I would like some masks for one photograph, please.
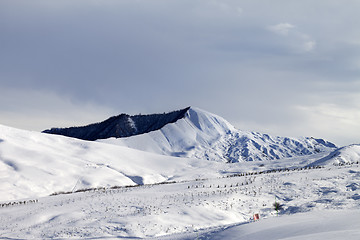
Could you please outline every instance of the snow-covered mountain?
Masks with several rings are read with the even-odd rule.
[[[217,164],[218,163],[279,159],[310,154],[333,149],[334,145],[323,140],[310,138],[294,139],[279,137],[272,137],[265,134],[239,131],[221,117],[196,108],[189,108],[166,114],[150,115],[149,119],[146,114],[131,122],[133,129],[145,129],[144,125],[155,128],[165,124],[157,130],[125,138],[112,138],[95,141],[88,141],[56,135],[21,130],[0,125],[0,188],[2,192],[0,199],[16,199],[34,196],[41,196],[60,191],[73,191],[77,189],[121,185],[131,185],[162,182],[163,181],[201,178],[206,171],[206,177],[213,176],[220,176],[222,172],[239,171],[240,166]],[[105,123],[100,123],[101,129],[108,129]],[[205,159],[213,161],[199,161],[199,159]],[[103,133],[94,128],[100,135]],[[111,130],[105,130],[111,135]],[[247,167],[241,166],[243,170]]]
[[[124,120],[132,129],[130,137],[101,139],[93,141],[16,129],[0,125],[0,235],[7,239],[127,238],[132,239],[254,239],[290,237],[315,239],[332,237],[336,239],[359,239],[359,224],[355,221],[345,222],[346,216],[358,217],[360,202],[359,173],[360,145],[352,145],[335,150],[335,145],[320,139],[308,138],[294,139],[238,130],[221,117],[196,108],[190,108],[167,114],[153,115],[149,118],[142,116],[140,121],[134,121],[131,116]],[[94,130],[89,136],[114,134],[111,129],[121,129],[122,125],[117,125],[115,117],[111,124],[105,125],[111,121],[90,126]],[[274,200],[283,206],[278,215],[273,208]],[[320,219],[332,227],[323,228],[315,224]],[[260,221],[253,223],[253,213],[259,213]],[[55,192],[75,193],[47,196]],[[321,168],[304,167],[311,165],[326,165]],[[118,187],[129,185],[144,185],[135,187]],[[333,164],[354,163],[344,166]],[[142,133],[141,129],[154,129]],[[158,184],[165,181],[169,184]],[[91,128],[76,128],[82,130]],[[206,159],[214,161],[200,161]],[[99,126],[104,127],[102,132]],[[258,162],[270,159],[275,160]]]
[[[313,154],[320,152],[332,151],[337,148],[333,143],[320,139],[309,137],[294,138],[273,136],[256,132],[250,132],[238,130],[223,118],[200,109],[191,107],[180,111],[183,117],[179,117],[175,122],[170,122],[159,129],[143,134],[122,138],[111,138],[99,140],[99,141],[128,147],[150,152],[166,155],[181,157],[195,158],[223,162],[230,162],[259,161],[279,159]],[[134,128],[140,128],[140,125],[135,125]]]
[[[351,145],[342,147],[337,149],[332,152],[327,156],[312,163],[311,165],[315,166],[316,165],[324,165],[333,164],[337,165],[342,164],[349,164],[358,163],[360,160],[360,144],[353,144]]]
[[[338,223],[336,216],[341,216],[341,221],[350,214],[355,220],[359,215],[360,197],[359,178],[360,145],[353,145],[335,150],[333,144],[320,139],[308,138],[294,139],[282,137],[274,137],[261,133],[239,131],[221,117],[196,108],[189,108],[182,114],[176,116],[177,120],[166,124],[157,130],[124,138],[113,138],[88,141],[67,137],[16,129],[0,125],[0,235],[7,239],[99,238],[162,239],[237,239],[241,236],[245,239],[255,239],[288,237],[317,239],[323,237],[358,239],[359,234],[357,221]],[[333,228],[314,228],[312,224],[320,219],[328,220],[329,209],[338,209],[329,213],[334,219],[326,222]],[[274,199],[284,207],[279,214],[273,209]],[[303,218],[284,216],[307,212]],[[261,220],[253,223],[253,213],[258,213]],[[132,129],[140,129],[139,122],[132,121]],[[259,225],[267,219],[271,222],[259,230]],[[324,164],[323,168],[310,168],[304,166]],[[56,192],[64,192],[72,194],[47,195]],[[355,163],[350,165],[331,165],[334,163]],[[118,187],[129,185],[144,185],[135,187]],[[198,158],[206,158],[213,161],[202,161]],[[261,229],[272,229],[264,234]],[[166,116],[157,116],[166,122]],[[275,159],[271,161],[254,161],[266,159]],[[282,159],[287,156],[297,156],[293,158]],[[284,235],[283,228],[289,229]],[[165,181],[169,184],[158,184]],[[227,161],[235,162],[228,165]]]

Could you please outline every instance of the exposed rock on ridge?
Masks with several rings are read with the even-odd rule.
[[[61,135],[86,140],[95,141],[93,140],[112,138],[110,137],[119,138],[128,137],[132,136],[146,133],[160,129],[167,124],[176,122],[178,120],[184,117],[189,108],[189,107],[184,109],[167,113],[162,114],[140,115],[131,116],[126,114],[121,114],[117,116],[110,117],[110,118],[102,122],[97,123],[79,127],[61,128],[53,128],[48,130],[42,131],[45,133]]]

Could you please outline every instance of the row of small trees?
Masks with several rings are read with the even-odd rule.
[[[224,178],[239,177],[244,176],[248,176],[266,174],[280,172],[281,172],[300,171],[314,169],[320,169],[325,167],[323,166],[304,166],[306,167],[290,168],[285,168],[273,169],[256,172],[250,172],[233,174],[225,176]]]
[[[76,193],[80,192],[99,191],[105,191],[109,189],[125,189],[144,186],[152,186],[165,184],[169,184],[185,182],[190,182],[188,181],[181,181],[179,182],[173,181],[169,182],[163,182],[151,184],[136,185],[120,186],[115,186],[108,188],[103,187],[89,188],[79,189],[75,191],[65,191],[55,192],[49,195],[52,196]],[[292,168],[283,168],[266,170],[257,172],[257,171],[254,172],[238,173],[225,176],[222,178],[229,178],[236,177],[249,176],[265,174],[280,172],[300,171],[305,170],[312,169],[316,169],[325,168],[322,166],[304,166],[306,167]],[[195,181],[203,181],[210,180],[207,178],[203,178],[205,179],[195,179]]]
[[[38,199],[33,199],[35,200],[30,200],[18,201],[3,203],[0,204],[0,207],[6,207],[18,205],[23,205],[33,203],[37,203],[38,201]]]
[[[332,164],[335,166],[348,166],[356,164],[358,165],[359,163],[359,161],[355,162],[350,162],[336,163],[338,164],[334,163]]]

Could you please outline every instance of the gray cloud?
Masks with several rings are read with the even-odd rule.
[[[356,104],[351,104],[359,93],[360,49],[360,34],[356,27],[360,22],[357,11],[360,7],[359,1],[349,1],[345,4],[341,1],[299,1],[277,0],[269,4],[257,0],[225,1],[181,0],[177,1],[143,0],[63,1],[14,1],[6,0],[0,2],[0,80],[2,92],[12,92],[11,96],[0,96],[2,102],[0,111],[1,123],[19,127],[31,128],[31,122],[18,120],[28,118],[33,119],[33,129],[40,130],[52,124],[69,123],[68,112],[75,113],[77,108],[83,117],[78,123],[100,119],[108,113],[126,112],[130,113],[167,111],[190,105],[194,105],[223,116],[237,126],[247,130],[267,131],[274,134],[291,135],[322,135],[341,144],[355,142],[358,136],[350,133],[352,129],[360,129],[360,125],[350,121],[343,122],[343,133],[331,129],[331,123],[338,124],[333,117],[324,115],[320,109],[332,110],[341,117],[356,116]],[[321,120],[329,122],[329,129],[317,128]],[[344,99],[333,92],[339,92],[350,97]],[[46,115],[46,121],[36,121],[42,114]],[[24,112],[23,102],[31,111]],[[337,111],[333,109],[346,109],[346,111]],[[72,119],[80,118],[78,113]]]

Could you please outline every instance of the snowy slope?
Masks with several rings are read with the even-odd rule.
[[[155,183],[166,181],[197,179],[207,177],[218,177],[228,173],[236,173],[268,168],[303,166],[323,157],[325,154],[314,154],[304,160],[300,158],[292,159],[284,159],[263,163],[261,168],[258,164],[247,164],[243,163],[233,164],[227,164],[219,162],[200,161],[197,159],[166,156],[142,151],[122,146],[97,142],[80,140],[57,135],[53,135],[16,129],[0,125],[0,201],[5,201],[26,198],[44,196],[57,192],[66,191],[74,191],[85,188],[106,187]],[[210,131],[200,137],[209,144],[212,136]],[[218,138],[222,137],[224,125],[218,128]]]
[[[124,147],[96,142],[84,141],[76,139],[16,129],[0,125],[0,201],[24,198],[44,196],[61,191],[70,191],[85,188],[132,185],[163,182],[169,179],[194,178],[201,178],[205,167],[211,168],[215,163],[209,165],[192,159],[179,159],[174,157],[158,155]]]
[[[338,149],[332,152],[327,156],[312,163],[309,165],[315,165],[340,164],[350,164],[355,163],[360,161],[360,144],[352,144],[354,145],[345,146]]]
[[[266,234],[273,238],[320,239],[331,236],[344,236],[350,239],[358,239],[358,224],[330,221],[328,223],[334,231],[330,234],[327,228],[310,227],[308,220],[315,221],[312,211],[323,212],[336,209],[341,217],[360,207],[360,186],[359,144],[337,150],[344,162],[351,162],[355,164],[329,166],[325,164],[325,168],[300,168],[325,158],[326,152],[264,162],[251,161],[231,164],[159,155],[115,145],[81,140],[55,135],[44,134],[0,126],[0,238],[13,239],[89,238],[104,239],[119,238],[136,239],[140,238],[167,239],[221,239],[241,236],[261,239]],[[182,122],[194,128],[195,140],[204,141],[215,148],[225,136],[236,137],[236,131],[226,122],[222,122],[213,115],[202,116],[198,113],[192,116],[187,115]],[[95,187],[107,187],[96,190],[52,196],[46,196],[54,192],[71,191]],[[276,213],[272,207],[275,199],[284,206],[280,213],[281,219],[275,223]],[[111,188],[114,186],[159,183],[165,181],[175,181],[174,183],[147,185],[129,188],[123,187]],[[251,223],[253,213],[259,213],[263,222]],[[283,215],[292,215],[305,212],[305,224],[302,217],[289,218]],[[180,126],[174,136],[184,133],[185,139],[190,135],[181,131]],[[258,142],[261,134],[249,133]],[[263,231],[254,233],[256,226],[260,226]],[[281,225],[289,230],[281,233]],[[188,149],[196,154],[197,144],[194,149]],[[173,125],[168,124],[169,130],[174,130]],[[358,220],[358,213],[354,214],[354,220]],[[297,224],[289,224],[288,218]],[[279,169],[276,171],[265,171],[269,169]],[[222,230],[237,225],[227,231]],[[207,125],[213,126],[212,131]]]
[[[288,216],[284,216],[267,219],[249,224],[241,224],[213,231],[203,234],[197,239],[220,240],[265,240],[263,239],[270,240],[288,239],[295,240],[339,240],[343,239],[350,240],[356,240],[360,239],[360,221],[355,221],[360,218],[360,210],[338,210],[334,211],[328,210],[326,211],[317,211]],[[192,234],[193,238],[189,238],[185,233],[183,236],[180,235],[169,238],[158,238],[165,240],[181,240],[196,239],[195,234]]]
[[[185,117],[166,125],[159,130],[140,135],[124,138],[114,138],[99,140],[99,141],[133,148],[165,155],[203,159],[214,161],[227,162],[261,161],[287,158],[335,150],[336,146],[329,142],[319,139],[303,137],[299,138],[276,137],[254,132],[249,132],[237,130],[228,122],[223,118],[200,109],[191,107],[186,113]]]
[[[360,189],[357,185],[360,180],[360,164],[355,164],[350,166],[333,166],[320,168],[274,171],[267,173],[230,176],[223,178],[212,178],[161,185],[147,185],[129,188],[104,189],[97,191],[83,192],[38,198],[33,201],[21,202],[0,207],[0,236],[6,239],[115,239],[119,238],[130,239],[164,239],[168,240],[183,239],[320,239],[359,239],[359,225]],[[278,217],[272,206],[275,200],[284,206]],[[254,213],[259,213],[261,221],[253,223],[252,218]]]

